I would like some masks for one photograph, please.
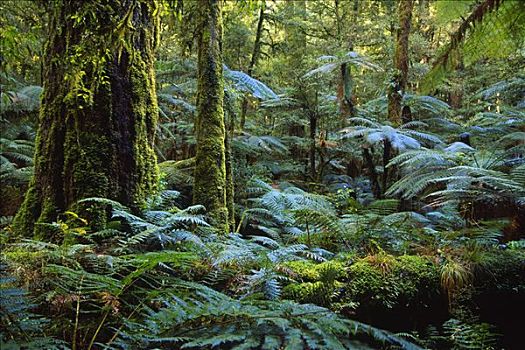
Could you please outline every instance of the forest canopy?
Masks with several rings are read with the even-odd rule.
[[[523,316],[525,312],[525,0],[4,0],[0,2],[0,345],[1,349],[421,349],[521,349]]]

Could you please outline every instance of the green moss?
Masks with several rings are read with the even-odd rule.
[[[352,265],[349,269],[349,283],[346,287],[346,298],[361,304],[374,305],[380,305],[381,307],[392,308],[395,304],[401,292],[400,288],[390,276],[385,276],[379,267],[371,265],[368,261],[362,260]]]
[[[312,303],[323,306],[328,306],[332,300],[336,286],[320,282],[306,282],[302,283],[292,284],[283,287],[283,294],[284,298],[294,300],[303,303]]]
[[[319,272],[316,267],[318,265],[310,261],[303,261],[297,260],[299,261],[291,261],[284,264],[286,268],[289,268],[292,272],[292,277],[297,280],[312,281],[318,281],[320,278]]]
[[[493,291],[513,291],[516,293],[525,293],[525,251],[521,250],[503,250],[495,249],[486,251],[483,263],[475,269],[474,279],[474,283],[480,292]]]
[[[233,129],[234,128],[230,127],[226,135],[225,142],[225,150],[226,190],[226,202],[228,213],[229,227],[234,228],[235,226],[235,207],[234,198],[235,190],[233,172],[233,158],[231,146],[231,138],[233,134]]]
[[[346,276],[346,268],[343,262],[335,261],[329,261],[321,263],[316,263],[309,261],[291,261],[283,264],[292,271],[292,274],[295,279],[305,281],[323,281],[330,282],[339,279],[344,279]]]
[[[80,3],[58,2],[54,8],[51,27],[56,27],[46,45],[44,68],[44,88],[35,156],[35,174],[20,210],[14,221],[15,232],[29,237],[44,226],[34,223],[51,223],[64,211],[72,209],[88,219],[91,227],[97,229],[105,225],[108,213],[105,206],[95,204],[76,206],[77,201],[86,197],[104,197],[116,200],[134,210],[140,209],[148,196],[156,191],[158,184],[158,171],[153,145],[156,121],[158,117],[153,66],[154,56],[153,51],[157,41],[159,17],[153,14],[158,5],[156,1],[149,1],[142,6],[133,6],[129,3],[114,2],[103,4],[89,1]],[[49,232],[36,232],[37,236],[43,239],[49,238]],[[103,17],[96,21],[86,21],[95,14]],[[65,36],[69,45],[62,44]],[[115,36],[115,28],[120,32]]]
[[[366,309],[391,309],[395,307],[410,307],[427,303],[431,298],[440,298],[439,267],[426,257],[405,255],[397,257],[384,253],[359,259],[353,263],[354,256],[350,255],[350,261],[341,256],[334,260],[318,264],[310,261],[294,261],[285,263],[285,267],[291,270],[290,276],[298,282],[287,285],[283,290],[285,296],[301,302],[314,302],[322,305],[336,307],[340,305],[360,305]]]
[[[12,264],[35,265],[40,264],[41,260],[46,257],[47,252],[37,251],[16,250],[7,251],[2,253],[2,257],[7,261],[8,261]]]
[[[438,296],[440,292],[439,277],[439,268],[425,257],[404,255],[393,259],[388,270],[369,258],[361,259],[349,267],[349,282],[347,286],[347,298],[372,307],[391,308],[398,306],[408,306],[418,304],[430,298]]]
[[[34,180],[32,180],[29,186],[29,188],[25,195],[24,200],[18,212],[13,221],[13,230],[15,234],[21,236],[28,237],[32,236],[34,229],[34,225],[36,220],[40,215],[41,209],[41,200],[39,196],[35,187]]]
[[[337,291],[343,287],[343,283],[340,280],[346,279],[346,267],[342,262],[336,261],[329,261],[318,264],[308,261],[292,261],[286,263],[285,267],[291,270],[290,275],[299,283],[293,283],[288,285],[283,288],[283,296],[300,302],[313,303],[324,306],[329,306],[337,295]]]
[[[201,204],[205,206],[214,225],[222,232],[227,232],[229,223],[226,196],[227,187],[226,180],[226,168],[225,141],[226,135],[223,106],[224,96],[224,87],[222,65],[222,4],[218,1],[211,1],[199,7],[199,17],[201,25],[199,29],[198,46],[198,88],[196,133],[197,145],[196,149],[193,200],[195,204]]]

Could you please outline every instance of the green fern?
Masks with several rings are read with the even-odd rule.
[[[29,297],[27,292],[15,286],[15,279],[9,276],[7,266],[0,262],[0,318],[1,322],[0,331],[0,348],[5,349],[51,350],[56,350],[67,349],[64,343],[51,337],[45,336],[44,327],[48,320],[41,316],[34,314],[31,309],[36,306],[29,303]]]
[[[353,321],[343,319],[326,309],[317,306],[300,304],[287,301],[274,302],[270,301],[239,301],[205,287],[187,282],[180,282],[177,286],[177,293],[171,298],[162,298],[163,307],[159,311],[149,310],[145,320],[137,323],[137,320],[127,322],[126,327],[110,348],[122,349],[130,346],[139,346],[144,349],[151,349],[161,347],[202,348],[214,347],[233,349],[278,349],[283,347],[300,349],[308,347],[323,349],[352,349],[359,343],[353,340],[357,334],[376,341],[398,345],[404,349],[419,349],[418,347],[387,332]]]

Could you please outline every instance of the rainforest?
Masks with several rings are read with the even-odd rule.
[[[0,11],[0,349],[4,350],[139,350],[143,349],[380,350],[516,350],[524,348],[525,300],[525,0],[1,0]]]

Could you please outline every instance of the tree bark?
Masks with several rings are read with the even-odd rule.
[[[195,204],[201,204],[205,206],[213,224],[222,232],[228,232],[228,211],[226,203],[226,178],[225,145],[226,132],[224,120],[224,92],[223,69],[222,37],[223,33],[222,20],[222,0],[199,0],[198,9],[199,30],[198,41],[198,83],[196,133],[196,161],[194,179],[193,200]]]
[[[316,180],[316,164],[315,160],[316,148],[316,144],[317,120],[317,115],[314,111],[310,111],[309,120],[309,127],[310,145],[309,154],[310,174],[313,182]]]
[[[362,149],[363,155],[367,168],[369,169],[371,182],[372,192],[376,198],[381,198],[381,189],[379,183],[378,176],[375,167],[372,155],[369,148],[365,145]]]
[[[153,146],[155,126],[158,118],[153,66],[154,60],[154,49],[158,41],[158,4],[156,0],[134,0],[103,2],[96,0],[75,1],[62,0],[53,2],[48,40],[45,47],[43,81],[44,88],[36,142],[35,171],[21,208],[14,221],[14,231],[27,236],[33,233],[41,239],[54,240],[51,233],[38,223],[50,223],[56,221],[59,214],[67,210],[74,210],[87,219],[92,229],[103,227],[107,219],[106,207],[99,205],[76,205],[78,200],[88,197],[104,197],[118,201],[136,211],[143,205],[145,198],[157,189],[158,171]]]
[[[256,66],[258,59],[260,55],[261,45],[261,40],[265,15],[265,3],[263,2],[260,7],[259,16],[257,27],[255,40],[254,47],[249,65],[246,73],[250,76],[252,76],[254,67]],[[248,107],[248,99],[244,96],[241,107],[240,125],[240,129],[243,130],[245,125],[247,109]]]
[[[382,188],[382,194],[386,193],[388,185],[389,172],[387,167],[388,163],[392,157],[391,155],[392,151],[392,146],[389,140],[385,139],[384,141],[383,154],[383,167]]]
[[[225,101],[225,109],[227,113],[225,113],[226,136],[225,139],[225,153],[226,185],[226,203],[228,214],[229,229],[232,230],[236,227],[235,222],[235,203],[234,198],[235,194],[234,171],[234,157],[231,143],[235,133],[236,114],[232,104]],[[225,99],[232,101],[229,97]]]
[[[399,27],[397,31],[397,35],[395,48],[394,61],[395,72],[393,76],[389,90],[388,113],[389,120],[395,125],[399,125],[403,122],[401,116],[402,110],[401,108],[403,95],[406,91],[408,79],[409,51],[409,35],[411,26],[412,12],[414,4],[414,0],[405,0],[398,3]]]

